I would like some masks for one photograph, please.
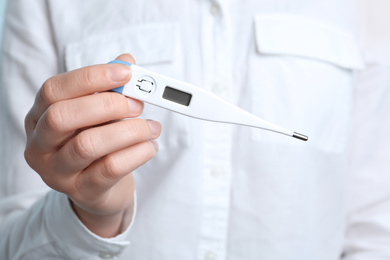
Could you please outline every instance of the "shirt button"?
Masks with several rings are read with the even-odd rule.
[[[220,7],[218,6],[220,5],[214,4],[210,6],[210,12],[213,16],[217,16],[220,15],[221,11]]]
[[[223,168],[219,167],[215,167],[213,168],[212,168],[210,172],[211,176],[212,176],[217,179],[221,179],[225,176],[225,172]]]
[[[114,257],[114,255],[110,253],[102,252],[100,252],[99,255],[100,258],[103,259],[107,260],[115,258]]]
[[[216,260],[217,258],[217,254],[215,252],[211,251],[207,251],[204,256],[204,259],[207,260]]]

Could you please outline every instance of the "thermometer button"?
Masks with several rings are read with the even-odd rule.
[[[144,95],[147,94],[151,94],[155,91],[156,87],[156,84],[154,80],[149,76],[142,76],[137,80],[136,85],[137,89],[139,93]]]

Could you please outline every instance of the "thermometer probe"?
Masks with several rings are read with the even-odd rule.
[[[307,136],[288,130],[268,122],[226,101],[212,93],[193,85],[164,76],[142,68],[136,65],[118,60],[114,60],[109,63],[119,63],[132,67],[132,76],[130,81],[126,85],[111,90],[123,95],[146,102],[184,115],[203,120],[241,125],[258,128],[271,131],[293,137],[305,141],[309,140]]]

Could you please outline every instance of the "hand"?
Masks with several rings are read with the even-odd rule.
[[[143,112],[143,103],[113,92],[103,92],[124,85],[130,80],[131,70],[128,66],[121,64],[106,64],[86,67],[55,76],[47,80],[38,92],[33,106],[26,117],[25,122],[27,137],[25,156],[27,163],[38,173],[46,184],[53,189],[66,194],[70,199],[73,208],[80,219],[92,232],[103,237],[112,237],[118,235],[131,222],[134,190],[132,171],[151,159],[157,151],[159,145],[154,141],[160,134],[161,126],[158,122],[134,119]],[[133,58],[129,55],[122,55],[117,58],[130,63],[135,63]],[[126,120],[120,119],[131,118]]]

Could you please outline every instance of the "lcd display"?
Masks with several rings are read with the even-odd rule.
[[[170,101],[186,106],[189,106],[192,96],[191,94],[178,90],[168,86],[166,86],[164,91],[163,94],[163,98]]]

